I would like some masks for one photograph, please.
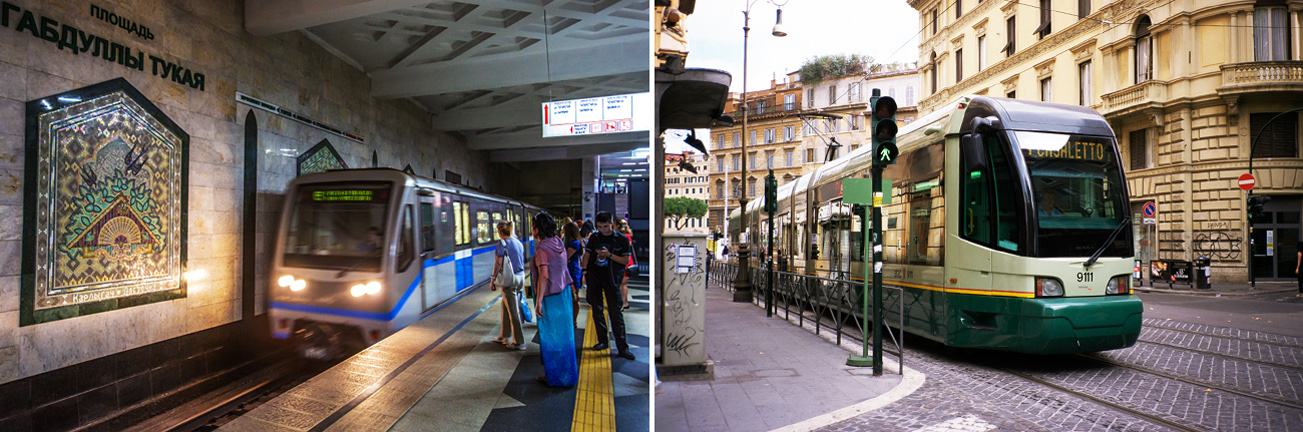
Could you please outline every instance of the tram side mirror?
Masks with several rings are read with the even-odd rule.
[[[982,138],[980,134],[974,133],[962,135],[961,140],[962,151],[967,172],[980,172],[987,170],[987,157]]]
[[[972,119],[971,133],[961,136],[961,144],[966,166],[969,172],[986,170],[988,166],[988,159],[985,147],[985,135],[999,127],[999,120],[989,117],[977,117]]]

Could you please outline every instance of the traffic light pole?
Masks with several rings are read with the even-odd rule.
[[[862,213],[862,225],[861,232],[865,235],[863,257],[872,257],[871,265],[868,261],[864,267],[864,285],[862,291],[863,313],[861,317],[863,328],[867,329],[870,324],[870,312],[872,327],[872,351],[870,355],[870,338],[862,338],[862,355],[853,355],[848,358],[847,366],[872,366],[874,376],[883,375],[882,354],[882,261],[881,204],[883,167],[876,164],[871,168],[873,204],[865,207]]]
[[[772,317],[775,309],[773,301],[774,281],[774,251],[773,247],[774,227],[774,215],[776,207],[776,179],[771,168],[766,178],[766,210],[768,214],[768,247],[766,253],[768,260],[768,266],[766,282],[766,317]]]

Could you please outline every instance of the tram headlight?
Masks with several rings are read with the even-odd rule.
[[[1130,294],[1130,285],[1129,287],[1131,276],[1129,275],[1123,275],[1119,276],[1116,276],[1110,279],[1106,289],[1106,294],[1110,295],[1125,294]]]
[[[292,283],[289,287],[291,291],[296,291],[294,292],[300,291],[306,288],[306,281],[297,279],[292,282]]]
[[[373,281],[365,285],[365,290],[367,294],[374,295],[378,294],[381,290],[381,283]]]
[[[378,281],[373,281],[368,283],[362,284],[360,283],[355,285],[350,288],[350,294],[356,297],[360,297],[364,295],[377,295],[381,290],[382,286]]]
[[[358,284],[351,287],[350,292],[352,296],[356,297],[360,297],[366,294],[367,289],[364,284]]]
[[[1064,295],[1063,284],[1055,278],[1038,277],[1035,279],[1036,291],[1036,297],[1059,297]]]
[[[295,279],[292,275],[285,275],[280,277],[277,282],[280,287],[290,287],[293,283]]]

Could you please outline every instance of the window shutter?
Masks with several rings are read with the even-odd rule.
[[[1250,113],[1251,138],[1262,132],[1253,151],[1253,158],[1285,158],[1297,156],[1297,148],[1296,135],[1298,119],[1296,115],[1288,115],[1280,117],[1270,124],[1266,125],[1268,121],[1279,113]],[[1263,131],[1264,124],[1268,128]]]
[[[1130,169],[1134,170],[1147,168],[1146,163],[1147,158],[1146,129],[1141,129],[1130,132],[1129,137],[1130,163]]]

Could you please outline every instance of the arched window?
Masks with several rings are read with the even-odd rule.
[[[1142,16],[1137,19],[1135,37],[1136,41],[1134,51],[1135,85],[1149,80],[1153,78],[1152,69],[1152,37],[1150,29],[1151,22],[1149,16]]]

